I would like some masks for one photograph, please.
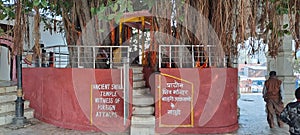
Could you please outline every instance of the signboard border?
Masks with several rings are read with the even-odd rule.
[[[163,73],[160,73],[159,76],[159,84],[158,91],[159,95],[158,93],[159,111],[159,127],[194,127],[194,109],[193,105],[194,91],[194,87],[193,83],[181,78],[178,78],[178,77]],[[161,103],[162,105],[161,97],[162,99],[161,90],[161,86],[162,88],[161,81],[161,76],[163,76],[179,80],[187,83],[190,84],[192,88],[191,93],[191,99],[190,108],[191,106],[190,115],[191,123],[189,124],[178,125],[170,124],[162,124],[161,117],[162,119],[162,114],[161,112],[162,108]]]
[[[90,125],[93,125],[93,89],[94,91],[93,86],[95,84],[91,84],[90,93]],[[123,97],[124,107],[123,117],[124,115],[125,117],[125,111],[127,111],[126,108],[127,110],[125,103],[126,105],[126,98],[127,97]],[[124,94],[123,96],[125,96],[126,92],[126,90],[124,86],[123,88],[123,94]],[[124,125],[126,125],[126,120],[129,118],[127,117],[122,118],[124,119]]]

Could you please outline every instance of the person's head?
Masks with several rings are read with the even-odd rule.
[[[300,87],[296,89],[295,93],[295,97],[298,99],[300,99]]]
[[[269,74],[270,77],[275,77],[276,76],[276,72],[275,71],[271,71]]]

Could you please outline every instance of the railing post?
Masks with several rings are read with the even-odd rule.
[[[124,89],[123,87],[124,91],[124,124],[125,126],[127,122],[127,118],[129,117],[129,111],[128,113],[129,105],[129,89],[130,91],[129,86],[130,82],[129,81],[129,57],[125,57],[122,59],[123,65],[123,74],[124,80],[123,78]]]
[[[195,67],[195,63],[194,50],[194,46],[196,45],[192,45],[192,67]]]
[[[173,67],[172,66],[172,59],[171,61],[172,53],[172,49],[170,45],[169,48],[169,68]]]
[[[113,53],[112,49],[114,48],[110,47],[110,55],[109,53],[110,60],[109,61],[110,67],[111,69],[113,67],[112,62],[113,60],[112,55],[113,57]]]
[[[210,67],[212,65],[211,61],[212,63],[211,52],[211,47],[213,46],[208,46],[208,53],[209,57],[208,55],[209,60],[208,61],[209,63],[208,67]]]
[[[159,46],[159,53],[158,51],[159,57],[159,61],[158,59],[159,64],[159,68],[161,68],[161,64],[162,60],[161,55],[162,51],[161,53],[162,49],[160,48],[164,46]]]
[[[93,67],[95,70],[95,61],[97,56],[95,54],[95,47],[92,47],[92,51],[93,59]]]
[[[80,63],[79,65],[80,59],[79,54],[80,56],[79,52],[80,54],[79,49],[79,48],[80,47],[76,46],[77,50],[77,68],[79,68]]]
[[[180,68],[184,67],[183,66],[183,60],[182,60],[185,55],[184,56],[184,51],[182,50],[184,50],[183,46],[178,46],[179,48],[178,49],[178,53],[177,57],[179,57]]]
[[[59,67],[61,68],[62,67],[61,62],[62,61],[61,54],[61,46],[59,46]],[[55,68],[56,65],[55,62],[56,61],[54,58],[54,64],[53,62]],[[54,56],[55,56],[55,52],[54,51],[54,55],[53,57],[56,58]]]

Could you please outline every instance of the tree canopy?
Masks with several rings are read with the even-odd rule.
[[[230,57],[238,55],[238,45],[243,46],[244,41],[250,37],[257,40],[263,39],[261,46],[255,47],[253,44],[250,53],[254,53],[263,47],[264,43],[268,45],[268,52],[270,56],[274,57],[278,55],[278,50],[282,45],[282,37],[287,34],[292,36],[296,43],[296,48],[299,49],[299,40],[300,0],[249,0],[245,1],[237,0],[166,0],[162,1],[142,0],[43,0],[18,0],[16,4],[8,5],[1,2],[0,7],[2,14],[0,15],[1,19],[16,19],[14,28],[15,34],[15,42],[22,42],[17,35],[21,31],[27,31],[20,26],[26,26],[26,15],[34,13],[35,17],[35,43],[36,49],[38,49],[39,35],[38,30],[40,21],[44,21],[48,29],[55,32],[60,30],[56,24],[61,21],[64,26],[61,27],[66,36],[67,44],[74,45],[80,44],[85,45],[103,45],[103,39],[108,35],[101,35],[104,29],[115,27],[124,13],[142,10],[147,10],[154,15],[155,20],[152,24],[156,26],[156,31],[171,35],[175,31],[174,37],[183,42],[180,44],[202,44],[204,45],[211,44],[209,39],[207,25],[210,24],[217,35],[221,45],[226,55]],[[163,39],[164,44],[174,44],[171,39]],[[205,21],[194,19],[199,15],[203,16]],[[55,16],[60,16],[63,20],[57,20]],[[195,13],[191,14],[191,8],[195,9]],[[87,25],[94,26],[89,29]],[[193,30],[187,29],[189,25]],[[90,34],[84,35],[84,31]],[[165,17],[156,17],[158,15]],[[19,43],[14,44],[23,45]]]

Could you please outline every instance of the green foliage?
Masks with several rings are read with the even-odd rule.
[[[13,19],[15,18],[14,7],[13,5],[4,5],[4,2],[2,1],[0,1],[0,18],[1,20],[6,19]]]
[[[38,6],[40,3],[40,1],[38,0],[34,0],[33,2],[33,6]]]
[[[114,1],[108,1],[108,2],[105,6],[103,2],[100,7],[95,8],[91,8],[91,14],[94,15],[98,15],[99,19],[107,21],[113,20],[113,18],[116,22],[120,22],[119,21],[124,12],[133,12],[133,9],[132,2],[127,0],[118,0]],[[108,12],[111,12],[109,15]]]
[[[283,27],[283,29],[287,29],[289,25],[290,24],[284,24]]]
[[[5,32],[1,27],[0,30],[0,36],[4,34]]]
[[[281,27],[283,28],[278,31],[278,35],[281,37],[286,35],[290,35],[291,33],[289,29],[289,24],[285,24]]]
[[[155,1],[149,0],[141,0],[137,1],[133,0],[108,0],[108,2],[106,3],[102,3],[101,6],[94,8],[96,7],[92,7],[91,9],[91,13],[92,15],[96,15],[102,20],[109,21],[113,20],[117,23],[119,22],[121,17],[122,17],[123,13],[128,12],[132,12],[136,10],[138,10],[134,7],[139,7],[142,5],[142,7],[147,6],[149,10],[153,6]],[[139,4],[136,6],[134,6],[134,4]],[[140,3],[141,5],[139,5]]]
[[[175,5],[177,6],[174,8],[175,11],[173,11],[175,15],[175,11],[178,12],[178,11],[175,10],[181,9],[186,3],[185,3],[185,0],[175,0],[176,1],[176,4]],[[181,14],[179,15],[178,20],[176,20],[182,22],[184,21],[185,15],[184,14]]]
[[[33,0],[33,6],[35,6],[41,8],[46,8],[50,5],[48,5],[48,1],[46,0]]]
[[[104,4],[104,2],[98,7],[91,7],[90,11],[92,15],[96,15],[102,20],[109,21],[114,20],[118,23],[124,12],[131,12],[135,11],[137,7],[141,7],[141,5],[145,7],[148,7],[148,9],[151,9],[155,2],[156,1],[150,0],[107,0]],[[53,21],[46,17],[52,16],[53,18],[56,16],[60,16],[62,15],[62,11],[63,9],[68,12],[71,12],[73,4],[72,1],[64,0],[62,1],[58,0],[56,4],[48,0],[23,0],[23,13],[28,14],[28,13],[32,13],[34,7],[38,7],[40,12],[43,17],[42,17],[42,21],[45,22],[52,23]],[[15,18],[15,6],[13,5],[4,5],[3,2],[5,1],[0,1],[0,19],[6,19],[4,18],[13,19]],[[48,19],[48,21],[43,20],[44,19]],[[136,5],[133,4],[138,4]]]
[[[276,13],[277,15],[281,15],[288,14],[289,9],[289,5],[291,1],[295,1],[293,0],[271,0],[269,1],[273,4],[276,4]],[[294,4],[292,4],[290,8],[292,9],[292,13],[294,13],[295,10],[294,9],[296,8]],[[296,11],[296,12],[300,12],[300,11]]]
[[[289,3],[293,1],[291,0],[270,0],[271,3],[268,3],[275,7],[275,15],[288,15],[289,13],[289,7],[291,11],[293,13],[294,13],[296,6],[292,4]],[[274,28],[276,27],[272,21],[270,19],[268,23],[267,21],[266,29],[277,33],[277,36],[282,37],[286,35],[290,35],[291,33],[289,26],[289,24],[284,24],[280,27],[278,28]],[[266,4],[265,2],[262,4]],[[296,11],[296,12],[300,12],[300,11]],[[279,21],[281,20],[276,20]],[[277,31],[274,31],[275,30]]]

